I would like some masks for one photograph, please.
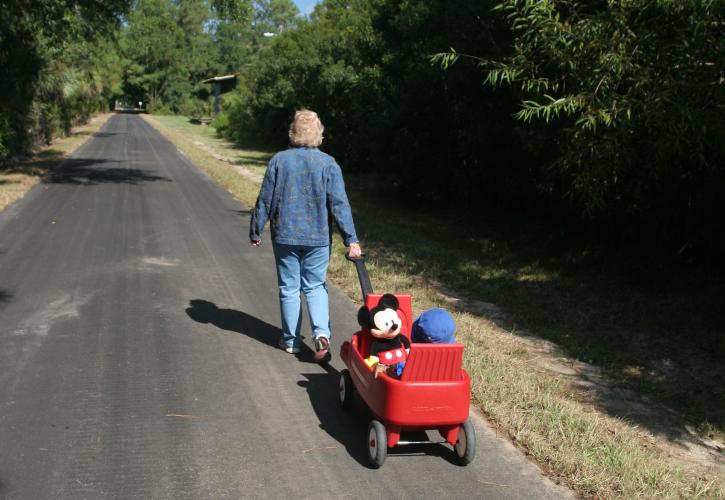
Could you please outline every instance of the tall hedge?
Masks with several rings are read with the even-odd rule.
[[[320,112],[328,128],[325,147],[350,170],[373,171],[389,177],[384,186],[402,186],[398,194],[425,203],[433,201],[522,208],[550,209],[624,242],[645,243],[683,255],[725,248],[725,234],[718,229],[725,206],[723,91],[725,51],[724,3],[705,0],[602,0],[594,2],[551,0],[472,1],[468,0],[325,0],[309,19],[275,37],[243,76],[243,90],[230,100],[227,133],[236,140],[251,138],[282,146],[284,131],[294,109],[309,106]]]

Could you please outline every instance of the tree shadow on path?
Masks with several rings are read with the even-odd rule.
[[[142,169],[132,169],[121,167],[112,167],[105,165],[111,163],[121,163],[114,160],[79,158],[67,159],[59,168],[52,170],[50,174],[43,182],[49,184],[95,185],[103,183],[110,183],[137,184],[141,182],[160,181],[171,181],[168,177],[159,176]]]
[[[278,348],[277,343],[283,331],[278,327],[270,324],[246,313],[232,309],[221,309],[214,303],[200,299],[195,299],[189,301],[189,306],[186,310],[187,315],[196,322],[214,325],[221,329],[243,334],[264,344]],[[303,342],[300,346],[300,352],[297,356],[301,362],[314,363],[313,350]]]

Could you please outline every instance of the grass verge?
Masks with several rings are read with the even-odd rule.
[[[86,124],[74,127],[68,136],[56,139],[49,145],[38,150],[29,158],[10,162],[4,165],[0,165],[0,211],[18,199],[22,198],[28,190],[42,180],[45,175],[73,152],[101,127],[111,115],[110,113],[95,114]]]
[[[427,213],[398,206],[391,207],[373,196],[378,191],[366,178],[345,177],[354,210],[356,226],[369,256],[368,270],[376,291],[410,291],[415,297],[416,314],[433,305],[455,310],[459,338],[466,346],[465,365],[472,378],[472,400],[488,418],[554,476],[584,496],[607,498],[725,498],[722,476],[716,474],[705,477],[675,463],[647,430],[614,416],[587,392],[554,373],[535,369],[536,360],[526,340],[515,333],[517,325],[540,328],[551,337],[588,360],[599,351],[600,362],[616,374],[619,365],[607,359],[617,355],[619,349],[590,342],[580,333],[595,319],[610,327],[628,322],[649,307],[658,312],[646,290],[637,293],[640,305],[612,319],[606,316],[619,307],[616,294],[612,301],[604,298],[626,285],[610,281],[601,283],[581,269],[577,272],[548,255],[562,255],[544,244],[552,239],[520,227],[531,239],[528,252],[516,247],[523,241],[506,237],[506,223],[498,231],[495,224],[482,231],[479,219],[474,232],[467,221],[452,222],[451,214]],[[193,161],[249,207],[254,204],[259,187],[252,178],[239,175],[214,150],[213,128],[193,126],[182,117],[149,117],[150,121]],[[343,246],[336,237],[329,276],[353,299],[360,301],[354,268],[342,258]],[[450,296],[458,293],[502,304],[517,321],[501,321],[494,315],[456,307]],[[251,158],[263,162],[271,153],[256,151],[234,151],[233,145],[219,143],[228,158]],[[661,299],[669,307],[676,298]],[[432,232],[430,227],[447,229]],[[595,298],[605,302],[601,308]]]
[[[250,206],[254,204],[259,188],[254,178],[261,178],[266,168],[266,163],[271,156],[270,152],[254,150],[243,150],[235,148],[232,144],[217,138],[212,127],[203,125],[194,125],[186,117],[158,115],[140,115],[175,144],[177,148],[195,164],[201,167],[215,180],[233,195]],[[230,163],[237,165],[240,169],[230,168]]]

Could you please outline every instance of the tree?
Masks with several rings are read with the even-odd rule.
[[[617,224],[628,222],[647,226],[657,242],[671,241],[681,247],[694,244],[715,227],[714,212],[724,209],[725,124],[720,117],[725,95],[725,3],[700,0],[675,1],[615,0],[597,2],[508,0],[499,2],[496,9],[506,16],[514,35],[510,56],[497,59],[478,58],[490,85],[511,84],[522,93],[521,107],[515,116],[524,123],[543,122],[558,149],[548,171],[549,181],[542,187],[563,186],[563,192],[591,218]],[[449,64],[459,56],[451,52],[442,61]]]
[[[126,72],[127,92],[137,99],[147,101],[152,109],[160,107],[165,103],[176,109],[180,103],[174,97],[191,91],[185,68],[181,66],[184,56],[184,33],[174,17],[173,7],[167,0],[139,0],[135,7],[129,14],[127,26],[123,34],[122,43],[123,54],[128,60]]]
[[[0,5],[0,73],[3,77],[0,81],[0,157],[28,149],[38,140],[49,140],[48,134],[55,131],[56,126],[64,128],[71,124],[73,112],[65,105],[69,102],[63,90],[63,80],[72,77],[74,62],[67,57],[67,51],[76,45],[110,39],[117,28],[121,17],[128,7],[131,0],[1,0]],[[91,88],[80,85],[71,86],[66,89],[83,89],[91,100],[96,99]],[[64,110],[65,118],[61,119],[59,110]]]
[[[355,45],[350,41],[370,31],[370,18],[362,7],[371,2],[354,1],[350,10],[341,2],[331,8],[327,2],[324,9],[318,10],[314,21],[299,20],[285,27],[284,18],[288,24],[293,22],[289,14],[280,18],[268,17],[276,11],[268,7],[290,2],[258,2],[257,18],[259,31],[273,25],[284,27],[278,34],[260,45],[258,57],[244,74],[241,89],[229,107],[230,119],[228,134],[236,140],[253,139],[274,145],[284,144],[286,128],[294,108],[311,107],[320,110],[327,124],[332,125],[337,120],[337,110],[343,112],[347,105],[336,101],[352,90],[355,78]],[[328,127],[328,131],[338,129],[341,143],[344,136],[343,128]],[[334,136],[328,132],[326,142],[336,142]]]
[[[299,11],[295,5],[291,0],[255,0],[252,19],[255,32],[261,35],[265,33],[278,34],[293,25],[296,19],[299,15]]]
[[[123,35],[123,52],[126,59],[126,92],[135,99],[147,101],[150,109],[193,115],[209,113],[209,87],[201,82],[221,71],[236,71],[239,58],[243,57],[248,37],[244,35],[248,19],[240,16],[249,14],[249,2],[236,0],[138,0],[131,11]]]
[[[247,23],[242,23],[235,21],[226,21],[222,20],[215,24],[213,33],[217,74],[223,74],[240,73],[244,67],[251,63],[255,55],[255,45],[254,36],[251,26]]]

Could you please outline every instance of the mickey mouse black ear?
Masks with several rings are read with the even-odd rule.
[[[399,301],[393,294],[387,293],[381,297],[379,302],[379,306],[382,306],[392,308],[396,310],[399,309]]]
[[[369,310],[366,306],[362,306],[358,311],[357,316],[357,320],[359,325],[363,328],[370,329],[370,314]]]

